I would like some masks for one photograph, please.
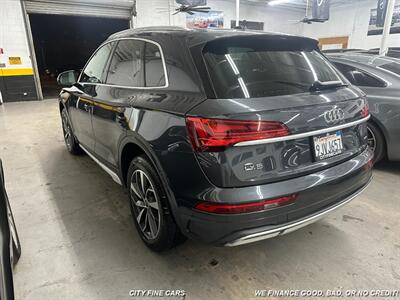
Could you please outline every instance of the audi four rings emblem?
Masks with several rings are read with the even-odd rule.
[[[334,108],[334,109],[327,111],[324,113],[324,117],[325,121],[329,124],[336,123],[344,119],[344,112],[342,109],[338,108]]]

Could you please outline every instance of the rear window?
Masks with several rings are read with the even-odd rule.
[[[295,94],[309,92],[310,88],[314,82],[342,81],[340,76],[330,64],[312,45],[307,45],[303,40],[293,41],[271,41],[253,38],[253,39],[243,39],[215,41],[206,45],[203,51],[203,55],[213,86],[218,98],[243,98],[264,97]]]

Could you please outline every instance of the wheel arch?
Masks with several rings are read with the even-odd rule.
[[[65,109],[66,109],[66,108],[63,102],[61,101],[59,101],[59,108],[60,114],[62,110]]]
[[[61,117],[62,112],[65,111],[70,125],[72,130],[75,136],[74,128],[74,125],[72,121],[71,123],[71,119],[69,111],[65,102],[61,99],[59,99],[59,112]],[[75,137],[76,139],[76,136]]]
[[[135,157],[139,155],[145,155],[150,161],[153,166],[154,166],[166,193],[174,219],[180,228],[183,229],[181,225],[182,223],[179,218],[177,212],[178,208],[174,193],[171,189],[167,175],[162,166],[158,158],[151,146],[139,136],[137,134],[128,136],[120,143],[119,160],[119,167],[120,177],[122,180],[124,187],[127,187],[127,174],[131,160]]]
[[[150,158],[143,146],[138,144],[135,140],[127,140],[129,141],[125,141],[123,145],[121,146],[121,150],[119,156],[119,164],[120,176],[122,180],[123,185],[127,188],[127,177],[130,161],[131,163],[132,159],[138,156],[143,154]]]
[[[376,118],[372,115],[371,116],[371,117],[368,122],[368,123],[372,123],[379,129],[381,133],[385,143],[386,151],[387,153],[387,134],[388,134],[385,129],[385,128],[381,122]],[[385,154],[387,154],[386,152]]]

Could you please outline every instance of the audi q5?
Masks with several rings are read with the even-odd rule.
[[[152,27],[124,31],[110,36],[95,52],[81,72],[69,71],[59,74],[58,81],[64,87],[60,94],[59,106],[66,145],[71,154],[86,153],[96,162],[119,184],[127,190],[133,221],[141,238],[148,247],[156,251],[166,250],[180,243],[187,237],[215,245],[236,246],[285,234],[311,223],[349,202],[366,187],[371,178],[372,152],[368,147],[366,123],[370,116],[365,94],[351,85],[319,51],[317,40],[289,35],[228,30],[192,30],[170,27]]]

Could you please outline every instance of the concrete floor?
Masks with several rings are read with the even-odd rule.
[[[352,202],[319,222],[286,236],[235,248],[217,248],[190,241],[174,250],[161,255],[150,252],[142,243],[130,220],[127,198],[122,189],[99,167],[88,156],[74,157],[67,152],[63,142],[56,100],[48,100],[40,102],[10,103],[0,106],[0,156],[4,163],[7,189],[15,217],[23,249],[23,254],[15,270],[16,299],[126,299],[131,289],[184,289],[187,293],[187,299],[243,299],[254,298],[254,289],[398,289],[400,285],[400,163],[382,163],[374,172],[374,180],[366,191]]]

